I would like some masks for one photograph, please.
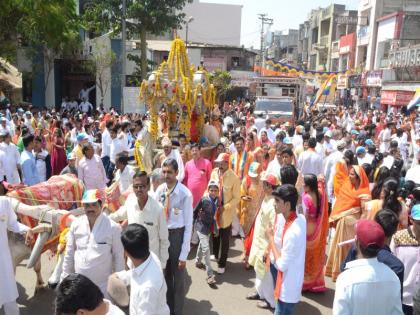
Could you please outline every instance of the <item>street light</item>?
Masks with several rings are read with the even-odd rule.
[[[194,22],[194,17],[192,16],[190,16],[186,21],[186,45],[188,48],[188,38],[189,22],[190,24],[193,20]]]

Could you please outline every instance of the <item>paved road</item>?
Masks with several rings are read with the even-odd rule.
[[[196,268],[193,260],[195,249],[191,253],[187,266],[188,270],[187,286],[188,290],[185,306],[185,315],[233,315],[237,314],[244,315],[262,315],[271,314],[271,311],[261,310],[256,307],[256,302],[246,300],[245,296],[253,290],[255,274],[252,270],[248,271],[244,269],[243,265],[240,261],[241,251],[241,241],[235,238],[232,242],[229,261],[225,274],[217,277],[217,288],[213,289],[208,286],[205,281],[206,275],[205,271]],[[35,274],[32,270],[27,270],[23,264],[17,268],[17,279],[20,296],[18,302],[20,307],[21,315],[46,315],[53,314],[54,292],[46,288],[34,296]],[[295,315],[330,315],[334,295],[333,284],[328,281],[328,291],[321,294],[306,294],[296,308]],[[46,282],[53,269],[55,258],[51,258],[45,253],[42,258],[43,267],[42,273]],[[5,314],[0,310],[0,315]]]

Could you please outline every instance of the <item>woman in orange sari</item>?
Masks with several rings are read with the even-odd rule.
[[[334,195],[336,198],[339,194],[340,190],[344,183],[348,178],[349,174],[354,158],[354,154],[351,150],[346,150],[342,159],[339,160],[336,164],[335,174],[333,180],[333,189]]]
[[[335,225],[335,234],[330,247],[325,275],[331,277],[335,282],[339,274],[341,265],[351,247],[351,243],[343,246],[337,246],[341,242],[353,239],[355,235],[354,225],[360,219],[362,203],[370,199],[369,181],[362,167],[353,165],[349,172],[348,180],[346,179],[341,188],[333,206],[329,221],[331,224]]]
[[[260,209],[264,196],[263,182],[260,179],[260,175],[262,171],[261,165],[257,162],[252,162],[249,168],[247,176],[243,180],[241,187],[240,213],[239,218],[245,235],[244,244],[244,261],[248,268],[248,257],[251,249],[253,236],[254,225],[256,217]]]
[[[320,292],[326,291],[324,273],[325,260],[326,240],[328,234],[328,201],[324,181],[317,179],[316,175],[312,174],[306,174],[303,179],[304,181],[304,192],[302,198],[307,225],[305,265],[304,281],[303,286],[303,291]]]

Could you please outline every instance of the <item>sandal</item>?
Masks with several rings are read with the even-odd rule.
[[[215,285],[216,284],[216,280],[214,275],[210,276],[207,278],[207,284],[211,286]]]

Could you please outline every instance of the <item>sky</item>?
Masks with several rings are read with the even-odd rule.
[[[261,23],[256,14],[263,13],[268,14],[267,18],[273,18],[273,24],[270,29],[271,31],[284,30],[289,28],[298,29],[299,25],[305,21],[311,9],[319,7],[326,7],[333,3],[340,4],[345,4],[347,9],[357,10],[359,0],[337,0],[333,1],[329,0],[199,0],[202,2],[232,4],[242,5],[242,17],[241,40],[241,44],[247,47],[253,46],[258,49],[260,45],[260,37]]]

